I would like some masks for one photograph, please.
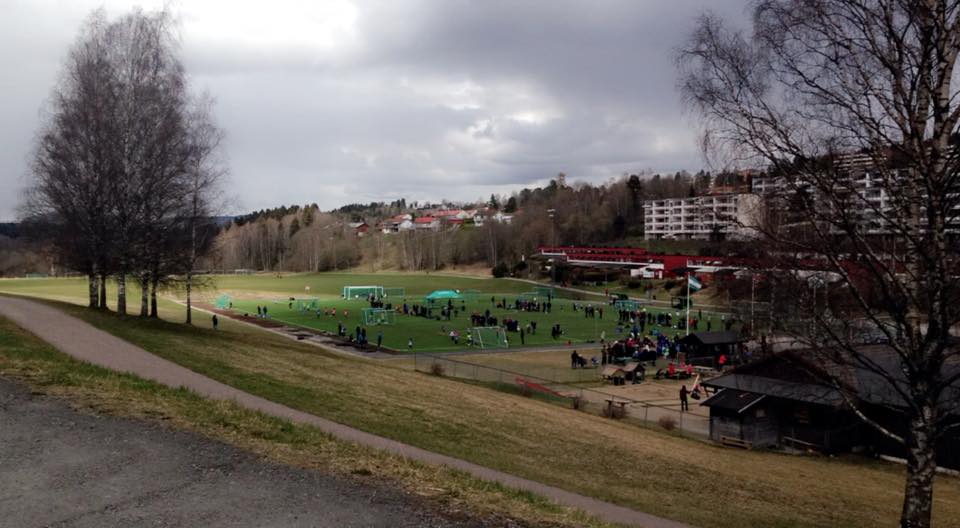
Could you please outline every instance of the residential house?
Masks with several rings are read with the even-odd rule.
[[[361,237],[365,235],[369,230],[369,225],[365,222],[352,222],[348,224],[349,228],[352,229],[356,236]]]
[[[440,225],[440,219],[432,216],[422,216],[424,217],[419,217],[414,220],[414,225],[415,229],[420,230],[431,230],[435,231],[439,229]]]

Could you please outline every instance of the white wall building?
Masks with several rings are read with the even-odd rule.
[[[845,188],[852,192],[847,211],[868,234],[886,234],[891,230],[884,216],[893,216],[892,201],[888,187],[899,182],[902,175],[898,169],[889,169],[882,171],[876,169],[870,157],[865,155],[847,155],[839,158],[836,163],[837,171],[835,178],[839,189]],[[752,184],[752,191],[767,200],[782,200],[797,192],[800,186],[791,186],[782,177],[768,176],[754,177]],[[814,200],[818,200],[818,194],[814,192]],[[803,188],[810,189],[805,184]]]
[[[695,197],[644,201],[645,239],[709,239],[714,230],[718,230],[729,238],[750,238],[754,235],[749,228],[757,224],[757,215],[761,201],[760,197],[754,194],[743,193],[699,196]]]

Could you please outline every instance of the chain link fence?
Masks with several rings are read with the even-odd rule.
[[[415,354],[415,370],[425,373],[464,380],[491,387],[498,390],[528,397],[641,426],[655,426],[667,430],[675,430],[685,435],[700,438],[709,438],[710,426],[708,417],[683,412],[667,407],[613,395],[600,391],[576,386],[532,375],[429,354]]]

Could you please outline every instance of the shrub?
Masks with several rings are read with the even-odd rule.
[[[577,410],[582,410],[585,406],[586,402],[580,395],[571,397],[571,403],[572,409]]]
[[[661,416],[658,420],[658,424],[664,429],[668,431],[672,431],[676,428],[677,424],[676,420],[670,416]]]
[[[436,362],[431,365],[430,370],[431,374],[438,376],[442,376],[445,374],[445,370],[444,366]]]
[[[491,271],[493,278],[501,278],[507,276],[509,273],[509,269],[505,263],[499,263],[493,267]]]
[[[677,285],[676,281],[672,280],[669,280],[664,283],[664,289],[666,290],[670,290],[676,286]]]
[[[641,282],[638,280],[631,280],[627,282],[627,288],[630,289],[637,289],[641,286]]]

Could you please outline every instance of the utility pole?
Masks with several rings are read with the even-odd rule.
[[[690,332],[690,307],[691,303],[690,280],[690,271],[688,270],[686,274],[686,283],[687,288],[686,297],[686,316],[685,323],[686,335],[689,336]]]
[[[551,208],[547,210],[547,212],[550,219],[551,231],[551,244],[556,251],[556,240],[555,217],[556,209]],[[557,261],[555,256],[551,263],[551,284],[556,286],[556,269]]]

